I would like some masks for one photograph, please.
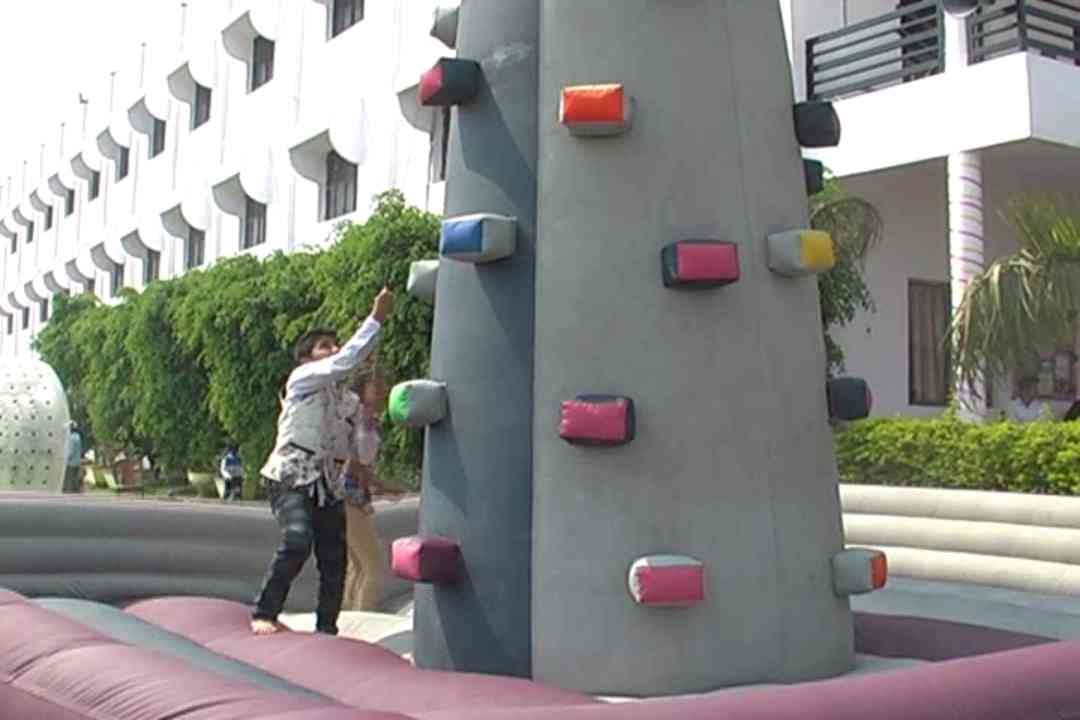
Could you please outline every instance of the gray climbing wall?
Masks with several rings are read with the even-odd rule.
[[[457,584],[417,584],[415,595],[415,659],[420,667],[529,676],[531,655],[530,638],[532,359],[535,246],[538,0],[470,0],[462,5],[456,57],[479,62],[484,72],[477,97],[453,109],[445,218],[487,212],[517,219],[516,247],[511,257],[480,265],[443,258],[438,269],[430,378],[447,384],[448,416],[428,429],[425,448],[420,534],[442,536],[460,543],[463,571]]]
[[[669,694],[750,683],[805,680],[842,673],[853,664],[852,623],[847,600],[834,595],[829,561],[843,547],[837,481],[823,389],[824,359],[815,277],[780,277],[767,267],[767,235],[807,226],[807,198],[792,116],[792,84],[778,5],[760,0],[549,0],[541,5],[541,48],[533,468],[532,647],[534,677],[566,687],[612,694]],[[560,403],[583,394],[623,395],[635,402],[636,438],[618,447],[573,446],[559,437]],[[566,85],[620,83],[635,100],[632,128],[615,137],[577,137],[560,125],[555,108]],[[736,242],[741,273],[737,283],[707,289],[665,288],[661,281],[660,248],[687,238]],[[703,564],[704,598],[684,608],[637,604],[627,588],[627,572],[636,559],[652,555],[686,556]]]
[[[64,390],[55,372],[47,364],[34,360],[9,359],[0,362],[0,490],[43,491],[61,492],[65,467],[65,452],[68,435],[69,410]]]

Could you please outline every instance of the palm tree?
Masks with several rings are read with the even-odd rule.
[[[1057,350],[1063,341],[1071,344],[1074,326],[1080,307],[1080,218],[1063,210],[1058,202],[1046,197],[1021,197],[1009,203],[1004,214],[1019,236],[1020,246],[1018,252],[997,259],[969,283],[950,327],[949,335],[953,350],[953,367],[959,383],[978,388],[980,378],[1005,377],[1011,370],[1031,374],[1037,370],[1040,354]]]
[[[838,181],[829,176],[823,190],[810,198],[810,224],[812,228],[829,232],[835,242],[837,261],[834,268],[818,277],[818,282],[822,324],[827,358],[827,376],[843,369],[843,352],[829,334],[830,327],[842,327],[852,320],[858,310],[873,311],[875,306],[863,276],[865,258],[870,251],[882,242],[884,223],[876,207],[864,199],[846,195]]]

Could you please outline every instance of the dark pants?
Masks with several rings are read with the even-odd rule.
[[[62,488],[62,492],[67,493],[77,493],[82,492],[82,466],[66,466],[64,479]]]
[[[227,501],[231,499],[241,500],[243,496],[243,478],[224,478],[224,495],[223,500]]]
[[[306,490],[282,490],[272,482],[269,489],[271,507],[282,531],[281,543],[274,556],[256,601],[253,618],[274,621],[282,610],[291,585],[314,548],[319,576],[316,628],[318,632],[336,635],[338,618],[342,604],[347,556],[346,552],[345,515],[343,503],[339,502],[320,508]]]

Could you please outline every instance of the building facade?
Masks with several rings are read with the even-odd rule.
[[[831,168],[850,193],[873,202],[884,219],[884,241],[866,258],[866,276],[877,307],[834,335],[846,353],[847,372],[866,379],[874,390],[875,415],[939,413],[954,392],[944,334],[969,280],[999,258],[1018,250],[1018,235],[1003,216],[1010,200],[1032,192],[1075,197],[1080,177],[1080,3],[1075,0],[982,0],[976,13],[960,21],[943,13],[938,0],[783,0],[798,98],[832,100],[844,127],[839,147],[807,153]],[[1074,340],[1043,356],[1038,392],[1062,413],[1077,395],[1079,344]],[[996,414],[1013,396],[1015,378],[1004,378],[971,404],[975,412]]]
[[[16,168],[0,168],[0,357],[30,354],[32,337],[47,323],[55,294],[92,292],[112,303],[122,287],[136,288],[242,252],[258,256],[327,244],[339,222],[364,220],[371,211],[374,194],[399,187],[411,204],[441,213],[448,114],[416,105],[415,96],[419,75],[450,49],[429,35],[435,7],[433,0],[190,0],[177,6],[175,42],[135,47],[130,63],[82,94],[68,117],[56,118],[55,136],[30,152]]]

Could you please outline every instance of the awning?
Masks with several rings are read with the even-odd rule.
[[[365,164],[367,152],[367,126],[365,106],[362,100],[356,99],[348,101],[338,97],[337,104],[310,112],[311,116],[322,118],[300,131],[290,145],[289,156],[294,169],[303,177],[315,182],[324,182],[326,173],[326,157],[332,150],[347,161],[357,165]]]
[[[99,269],[106,272],[110,272],[114,266],[124,263],[126,256],[120,243],[119,238],[112,240],[106,238],[98,242],[90,247],[90,256],[95,266]]]
[[[43,286],[43,278],[37,278],[37,279],[29,281],[24,284],[24,293],[29,300],[35,303],[39,303],[49,298],[50,294]],[[38,287],[38,283],[42,283],[42,287]]]
[[[87,145],[74,155],[70,162],[73,173],[78,177],[84,180],[89,180],[94,172],[100,172],[102,168],[102,159],[96,143],[87,143]]]
[[[149,137],[153,131],[155,120],[166,121],[169,116],[170,105],[171,99],[163,84],[151,86],[129,107],[127,114],[130,125],[136,132]]]
[[[57,268],[46,272],[43,276],[43,281],[46,288],[53,294],[58,294],[67,291],[70,285],[68,276],[63,269]]]
[[[24,297],[21,291],[17,290],[14,290],[8,293],[8,305],[17,311],[28,309],[31,305],[30,301]]]
[[[61,198],[65,197],[69,191],[75,189],[75,178],[73,170],[63,167],[48,178],[48,187],[54,195]]]
[[[33,214],[30,203],[28,198],[22,201],[12,209],[11,216],[16,223],[27,227],[33,222]]]
[[[195,86],[200,85],[207,88],[212,89],[216,86],[216,43],[204,42],[196,44],[196,48],[167,75],[167,84],[170,92],[175,99],[190,105],[194,103],[195,97]]]
[[[39,212],[45,213],[51,206],[52,194],[46,184],[42,186],[34,189],[30,194],[29,199],[32,206]]]
[[[223,44],[227,52],[233,57],[246,63],[251,61],[252,44],[257,35],[271,41],[276,40],[280,7],[280,0],[260,0],[238,14],[222,31]]]
[[[81,284],[94,280],[96,272],[96,268],[93,263],[88,249],[84,249],[77,252],[75,256],[68,259],[63,265],[69,279],[73,282]]]
[[[208,229],[210,218],[210,204],[205,190],[194,190],[182,196],[177,194],[160,214],[162,226],[172,236],[183,239],[188,237],[190,229],[194,229],[204,231]]]
[[[8,217],[0,218],[0,234],[9,240],[17,238],[15,229],[16,224],[13,218],[9,215]]]
[[[133,216],[116,225],[116,233],[123,251],[130,256],[145,259],[148,251],[160,252],[163,247],[162,229],[160,223],[138,218]]]
[[[269,204],[273,195],[273,178],[271,157],[268,149],[250,153],[236,166],[218,174],[218,180],[211,185],[214,200],[222,211],[238,217],[243,215],[248,197],[263,204]]]
[[[116,116],[97,134],[97,148],[104,157],[113,160],[117,160],[122,149],[130,148],[131,142],[130,126],[127,118]]]

